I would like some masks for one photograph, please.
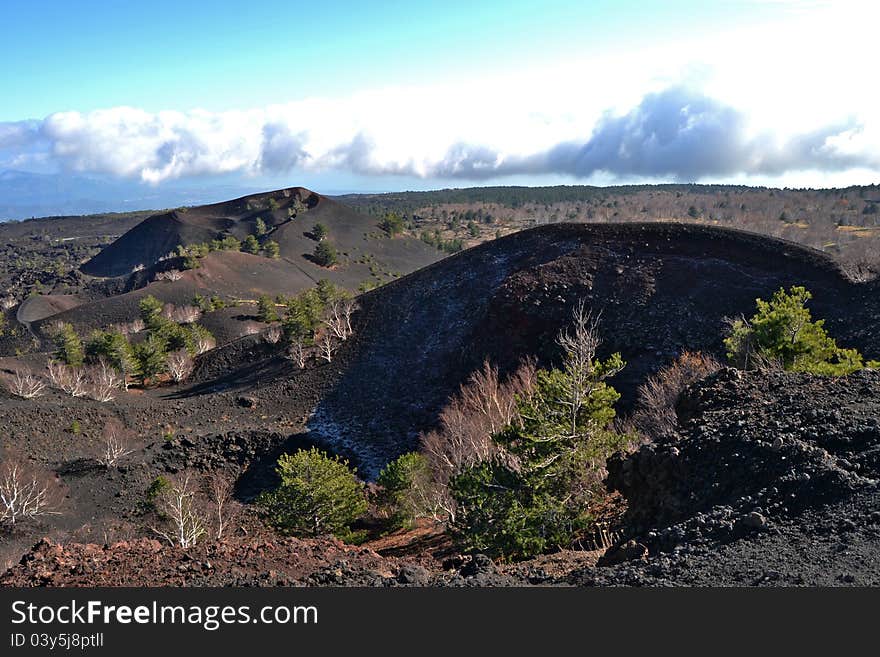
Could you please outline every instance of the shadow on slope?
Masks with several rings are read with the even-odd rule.
[[[603,354],[619,350],[629,365],[612,383],[623,395],[622,408],[631,404],[638,384],[685,349],[706,351],[722,357],[722,334],[725,317],[753,312],[755,297],[766,297],[781,286],[804,285],[814,292],[813,315],[827,318],[829,330],[845,345],[857,347],[873,358],[880,352],[880,337],[871,328],[878,309],[874,285],[851,283],[828,256],[793,244],[737,231],[698,226],[664,224],[590,225],[560,224],[521,232],[461,253],[362,297],[356,346],[330,389],[317,406],[308,424],[316,440],[355,457],[362,472],[372,477],[389,459],[416,446],[418,435],[435,424],[438,413],[448,399],[486,357],[507,373],[524,357],[534,355],[544,367],[555,363],[560,356],[553,340],[579,298],[585,298],[593,312],[602,314]]]

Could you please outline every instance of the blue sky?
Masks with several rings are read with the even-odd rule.
[[[451,80],[479,69],[484,76],[520,65],[555,62],[559,58],[658,39],[669,40],[720,24],[755,22],[786,10],[785,6],[746,2],[562,2],[551,0],[500,1],[264,2],[185,2],[175,1],[127,2],[4,0],[0,54],[5,63],[4,100],[0,108],[0,120],[39,118],[61,110],[85,111],[128,104],[149,110],[204,108],[217,111],[250,107],[391,84],[413,84]]]
[[[880,168],[871,49],[878,12],[871,2],[773,0],[568,2],[541,0],[413,2],[95,2],[3,1],[0,37],[0,169],[106,176],[157,187],[174,183],[240,180],[243,185],[309,184],[327,189],[380,190],[494,183],[721,181],[823,186],[874,181]]]

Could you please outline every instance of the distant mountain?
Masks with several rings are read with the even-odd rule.
[[[46,216],[79,215],[106,212],[121,212],[153,208],[158,209],[188,205],[203,204],[221,198],[227,198],[257,191],[253,188],[221,183],[216,183],[199,186],[172,184],[154,187],[135,181],[120,180],[103,176],[87,176],[63,174],[46,174],[9,170],[0,170],[0,221]]]

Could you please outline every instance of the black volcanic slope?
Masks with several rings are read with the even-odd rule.
[[[331,363],[315,360],[302,370],[281,356],[284,348],[251,334],[200,356],[193,379],[185,385],[132,391],[105,405],[52,391],[34,401],[15,398],[0,390],[6,446],[59,473],[66,490],[63,514],[34,529],[0,541],[0,562],[15,557],[41,536],[90,541],[130,515],[157,473],[183,469],[242,472],[235,489],[245,501],[272,484],[278,454],[316,443],[353,458],[361,474],[372,478],[389,459],[415,446],[419,433],[432,428],[443,405],[485,357],[509,372],[521,358],[534,354],[545,367],[559,361],[553,338],[581,297],[602,317],[603,354],[619,349],[629,364],[612,382],[623,394],[624,412],[644,378],[687,348],[721,354],[724,317],[753,313],[755,298],[797,283],[814,292],[811,308],[843,345],[857,347],[872,359],[880,355],[878,284],[855,284],[825,255],[785,242],[736,231],[676,224],[559,224],[521,232],[452,256],[360,297],[354,336],[342,345]],[[688,583],[775,581],[794,582],[807,571],[785,566],[801,553],[818,556],[816,581],[875,582],[880,572],[875,563],[862,571],[856,562],[876,555],[876,526],[876,492],[865,488],[877,473],[877,412],[880,372],[870,370],[838,381],[798,375],[741,375],[727,369],[694,387],[681,406],[680,445],[658,443],[609,468],[612,482],[630,501],[628,534],[655,554],[645,565],[623,565],[605,578],[587,572],[573,575],[572,583],[682,583],[682,565],[696,573]],[[223,285],[230,295],[243,296],[271,283],[290,284],[285,263],[243,254],[215,253],[177,282],[161,282],[97,303],[85,303],[56,315],[85,326],[94,321],[121,321],[147,290],[182,304],[197,290]],[[93,458],[106,420],[115,415],[139,435],[136,455],[118,471],[98,467]],[[807,529],[789,524],[801,501],[816,501],[816,490],[832,504],[850,504],[849,492],[868,496],[851,511],[838,507],[841,518],[858,520],[859,528],[818,535],[837,511],[804,520]],[[723,553],[720,563],[703,548],[666,559],[679,540],[727,540],[760,525],[751,513],[761,513],[767,521],[753,541]],[[646,485],[633,486],[632,473],[669,472]],[[24,309],[39,333],[42,311],[29,306]],[[3,358],[0,371],[10,372],[24,359]],[[744,565],[761,558],[776,575]],[[30,354],[23,361],[42,369],[41,356]],[[827,564],[845,562],[847,571],[833,573]],[[206,322],[223,342],[225,328]],[[844,534],[853,549],[838,553]],[[718,579],[721,562],[732,577]],[[53,299],[60,306],[77,301]]]
[[[586,225],[562,224],[525,231],[480,246],[444,260],[362,297],[357,344],[335,366],[339,373],[331,390],[321,399],[309,423],[315,437],[353,456],[370,475],[388,459],[414,446],[418,433],[432,426],[443,403],[486,357],[507,371],[525,356],[534,355],[546,366],[560,357],[553,340],[578,298],[585,298],[594,312],[602,314],[603,352],[620,351],[629,365],[612,383],[624,394],[623,408],[632,402],[637,385],[685,349],[699,349],[721,356],[724,318],[753,313],[755,297],[766,297],[781,286],[804,285],[814,293],[813,316],[828,318],[827,327],[842,345],[859,347],[868,357],[880,356],[880,334],[875,327],[880,311],[876,284],[854,284],[823,254],[786,242],[731,230],[674,224]]]
[[[72,323],[82,333],[136,318],[139,300],[149,293],[166,303],[191,304],[194,295],[219,295],[227,299],[254,300],[261,295],[294,295],[325,279],[353,291],[363,282],[383,283],[441,259],[441,252],[409,236],[390,238],[378,228],[376,221],[330,199],[301,188],[292,188],[206,206],[180,209],[146,218],[83,265],[80,270],[92,276],[117,278],[111,282],[126,292],[66,310],[63,306],[52,312],[53,304],[40,298],[31,310],[36,328],[60,320]],[[215,251],[199,261],[199,267],[185,272],[181,280],[153,282],[155,272],[175,266],[179,261],[158,261],[181,245],[201,243],[229,235],[241,240],[254,232],[258,217],[266,223],[269,230],[267,237],[280,243],[280,259],[229,251]],[[331,268],[320,267],[310,257],[317,243],[310,231],[317,222],[326,225],[329,239],[339,253],[339,263]],[[245,328],[238,323],[226,321],[213,332],[221,339],[238,337]]]
[[[371,276],[370,264],[388,275],[406,273],[440,259],[441,253],[415,239],[404,236],[389,240],[377,227],[377,221],[331,199],[302,188],[290,188],[204,206],[183,208],[151,216],[120,237],[80,268],[85,274],[101,277],[125,276],[138,266],[150,267],[179,246],[206,242],[229,235],[241,239],[255,232],[256,219],[263,219],[270,231],[269,238],[279,242],[282,259],[304,269],[315,278],[326,277],[341,285],[354,287]],[[315,223],[321,222],[328,228],[329,238],[341,254],[341,266],[334,270],[326,270],[314,264],[309,258],[316,244],[310,232]]]

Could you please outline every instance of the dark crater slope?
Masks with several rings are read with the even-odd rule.
[[[128,275],[137,266],[150,267],[179,246],[211,241],[215,238],[231,235],[240,238],[252,233],[257,218],[263,218],[269,226],[287,221],[287,207],[294,203],[301,212],[317,204],[320,199],[318,195],[302,188],[293,188],[265,194],[252,195],[233,200],[210,205],[178,209],[151,216],[124,234],[81,267],[82,272],[90,275],[104,277],[114,277]],[[276,200],[277,209],[269,210],[269,199],[276,196],[285,201],[283,205]]]
[[[553,339],[579,297],[587,300],[594,313],[602,313],[603,352],[620,351],[629,364],[613,383],[624,394],[623,409],[632,403],[638,384],[685,349],[698,349],[721,355],[724,318],[753,313],[755,297],[767,297],[781,286],[804,285],[814,293],[813,316],[828,318],[827,326],[843,345],[857,347],[873,358],[880,354],[880,337],[873,328],[878,315],[876,286],[851,282],[828,256],[787,242],[732,230],[674,224],[582,225],[561,224],[524,231],[463,252],[363,296],[357,343],[344,363],[339,361],[336,382],[318,405],[308,425],[318,438],[356,458],[364,473],[373,474],[390,458],[415,446],[418,433],[432,426],[442,405],[485,357],[507,372],[522,358],[534,354],[544,366],[560,356]]]
[[[61,321],[70,322],[82,333],[134,319],[138,314],[138,302],[149,293],[164,302],[178,305],[191,304],[195,295],[253,302],[261,295],[293,295],[314,286],[322,278],[354,292],[364,282],[386,282],[440,260],[441,252],[410,236],[390,237],[378,227],[377,220],[359,213],[331,199],[302,188],[290,188],[206,206],[182,208],[146,218],[80,267],[83,273],[101,278],[91,280],[92,288],[102,287],[107,294],[78,305],[38,300],[29,302],[29,316],[19,318],[35,324],[30,327],[38,337],[46,337],[45,326]],[[235,251],[215,251],[198,260],[198,267],[183,272],[181,279],[156,281],[157,273],[171,269],[183,269],[183,257],[167,258],[178,246],[196,244],[231,236],[241,240],[255,232],[258,218],[268,227],[264,239],[278,242],[281,257],[272,258]],[[248,307],[235,318],[226,313],[215,314],[204,320],[221,343],[250,332]],[[318,266],[311,257],[317,243],[310,230],[319,222],[327,228],[329,240],[337,250],[339,263],[329,268]]]
[[[678,408],[680,427],[675,434],[609,462],[608,487],[621,491],[628,501],[626,533],[621,545],[607,552],[605,563],[629,559],[629,563],[572,575],[574,584],[675,584],[720,585],[786,584],[791,585],[880,584],[880,512],[878,490],[880,479],[880,371],[864,371],[839,380],[787,373],[744,374],[727,368],[692,387],[683,395]]]
[[[353,288],[376,272],[386,276],[401,275],[436,261],[442,256],[437,250],[412,237],[402,236],[390,240],[378,227],[377,221],[331,199],[303,188],[289,188],[205,206],[182,208],[150,217],[120,237],[80,268],[85,274],[101,277],[127,276],[140,266],[150,269],[180,245],[203,243],[231,235],[240,240],[256,232],[256,221],[261,218],[268,228],[267,238],[279,242],[281,261],[300,271],[294,273],[314,279],[327,278],[340,285]],[[340,265],[332,269],[323,268],[313,262],[311,256],[316,244],[311,228],[317,223],[325,224],[329,238],[339,253]]]

